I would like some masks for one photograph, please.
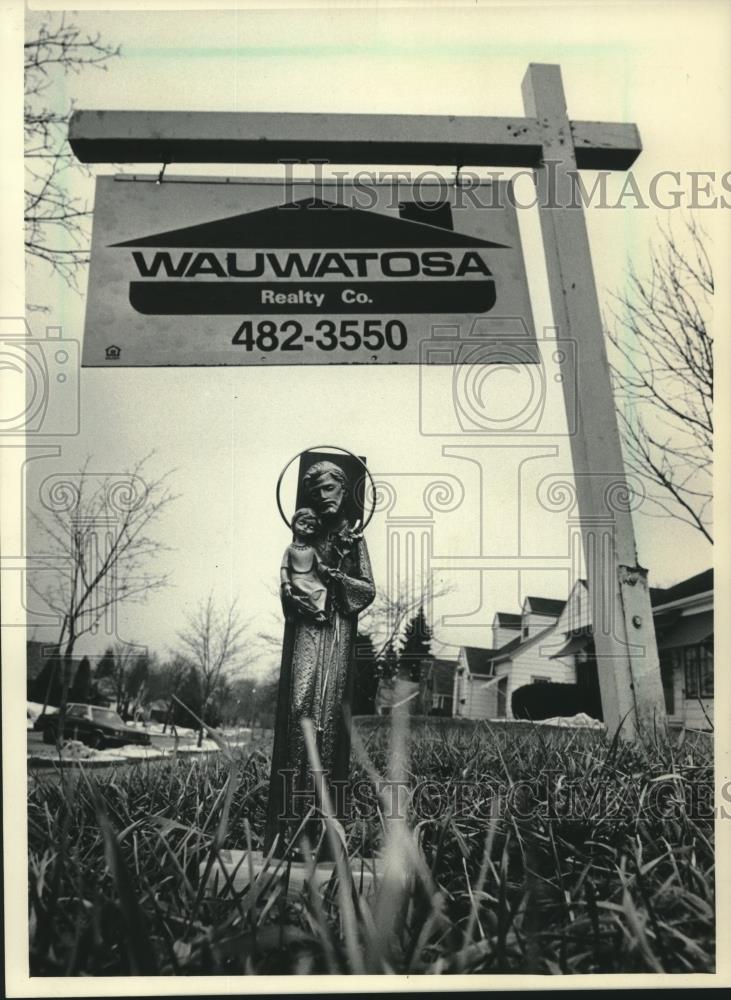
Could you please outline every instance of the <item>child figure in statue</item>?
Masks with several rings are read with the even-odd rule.
[[[314,546],[310,543],[320,530],[320,520],[312,508],[301,508],[296,511],[292,520],[293,540],[285,551],[281,567],[281,578],[282,596],[285,612],[294,611],[318,624],[325,624],[328,620],[326,608],[328,594],[326,585],[323,580],[327,573]]]

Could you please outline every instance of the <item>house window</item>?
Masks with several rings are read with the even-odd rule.
[[[682,650],[685,672],[685,698],[691,698],[704,697],[709,698],[714,697],[713,656],[710,650],[702,646],[692,646]]]
[[[522,637],[524,638],[528,638],[529,636],[529,626],[525,625],[522,629]]]
[[[543,675],[533,675],[531,678],[531,683],[551,683],[551,678],[547,676]]]

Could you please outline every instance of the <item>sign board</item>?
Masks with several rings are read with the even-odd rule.
[[[477,347],[482,363],[539,362],[515,207],[509,181],[487,182],[467,190],[445,184],[386,183],[368,186],[354,182],[297,182],[226,179],[139,179],[129,176],[97,178],[83,357],[83,366],[249,365],[421,363],[454,364],[472,358]]]

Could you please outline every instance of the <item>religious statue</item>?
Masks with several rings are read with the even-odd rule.
[[[329,784],[347,782],[350,752],[349,714],[354,678],[354,648],[358,615],[372,603],[376,594],[367,549],[354,509],[353,486],[341,463],[327,459],[308,465],[299,486],[310,506],[299,508],[292,519],[294,540],[286,549],[281,568],[281,592],[285,626],[264,849],[267,854],[279,833],[274,852],[280,857],[308,809],[315,804],[314,785],[302,727],[302,719],[313,720],[322,768]]]

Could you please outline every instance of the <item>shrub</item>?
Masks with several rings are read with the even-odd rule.
[[[601,718],[601,711],[597,712],[596,699],[592,697],[592,692],[573,683],[539,682],[525,685],[515,690],[512,695],[511,703],[513,715],[516,719],[541,720],[558,716],[570,717],[582,712],[596,718]]]

